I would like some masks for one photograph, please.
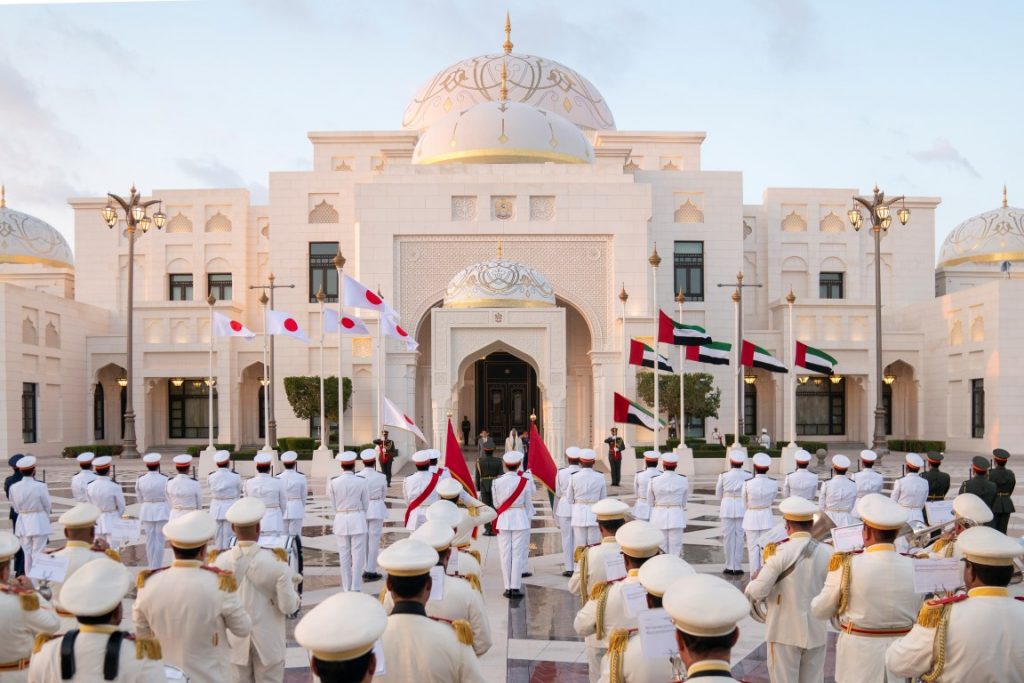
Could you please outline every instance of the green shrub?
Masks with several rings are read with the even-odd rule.
[[[257,451],[253,450],[247,450],[243,451],[239,451],[231,453],[231,459],[234,461],[253,461]]]
[[[279,437],[277,440],[277,449],[279,452],[292,451],[300,452],[301,451],[312,451],[317,447],[318,439],[307,437]]]
[[[121,455],[123,450],[123,446],[119,444],[94,444],[92,445],[85,445],[67,446],[62,451],[62,458],[75,458],[80,454],[86,452],[92,452],[97,456],[101,456],[105,455],[114,456]]]
[[[926,453],[929,451],[944,451],[946,448],[946,442],[941,440],[900,439],[899,439],[893,439],[887,441],[888,450],[903,452],[913,452]]]
[[[750,444],[750,437],[746,435],[741,435],[739,441],[740,444],[746,446]],[[725,434],[725,445],[730,445],[734,442],[733,434]]]
[[[802,448],[812,454],[815,454],[820,449],[827,451],[829,450],[829,446],[827,442],[798,440],[797,443],[800,448]]]
[[[193,457],[197,457],[208,447],[206,446],[193,445],[186,448],[185,452]],[[221,444],[214,443],[214,448],[218,450],[235,451],[235,444],[231,443]]]

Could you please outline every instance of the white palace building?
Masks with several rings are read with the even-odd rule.
[[[675,317],[675,292],[685,292],[684,322],[703,325],[714,339],[735,342],[734,287],[737,272],[761,288],[744,290],[743,336],[788,361],[788,292],[794,292],[795,337],[838,358],[838,377],[795,383],[797,436],[820,441],[871,443],[876,382],[874,356],[874,247],[870,230],[854,231],[846,217],[857,189],[767,188],[759,204],[744,204],[743,173],[702,168],[703,132],[618,131],[610,105],[588,78],[555,61],[514,51],[508,39],[503,51],[462,60],[430,76],[413,96],[395,131],[311,132],[313,170],[269,173],[269,203],[254,205],[244,188],[153,189],[167,216],[166,225],[138,237],[135,251],[133,388],[139,450],[207,443],[208,293],[216,295],[215,310],[245,322],[257,339],[216,338],[216,441],[257,448],[263,441],[263,314],[258,286],[276,277],[275,308],[294,314],[315,343],[278,337],[274,373],[277,436],[314,436],[319,428],[295,417],[284,395],[284,377],[320,373],[318,290],[323,283],[329,302],[337,300],[336,251],[347,258],[344,272],[382,293],[420,344],[415,353],[390,340],[386,348],[386,393],[440,447],[448,413],[503,436],[512,427],[523,429],[534,411],[551,450],[601,443],[612,424],[612,392],[635,396],[635,374],[623,372],[625,337],[651,337],[657,306]],[[981,452],[1024,440],[1023,283],[1024,210],[1008,206],[1003,204],[960,223],[935,255],[935,197],[907,197],[910,224],[894,224],[882,240],[883,361],[891,438],[943,439],[951,449]],[[17,196],[0,209],[0,440],[7,453],[57,454],[64,445],[120,442],[125,378],[128,241],[123,222],[111,231],[101,216],[106,197],[73,198],[75,254],[55,228],[17,210]],[[376,437],[376,338],[345,337],[343,374],[354,379],[351,409],[344,415],[346,443],[365,443]],[[745,428],[785,436],[785,377],[756,370],[746,386]],[[736,367],[687,364],[687,371],[711,371],[722,393],[721,418],[687,424],[689,435],[732,432]],[[339,335],[327,335],[326,372],[337,375]],[[656,247],[662,258],[654,302],[649,256]],[[395,441],[406,454],[414,445],[404,431]],[[630,428],[626,441],[651,440]],[[371,312],[363,316],[375,336],[377,323]]]

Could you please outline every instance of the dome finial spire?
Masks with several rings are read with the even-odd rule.
[[[501,69],[501,81],[499,95],[499,100],[502,102],[506,102],[508,97],[507,76],[507,67],[505,62],[503,59]]]
[[[505,40],[503,44],[503,48],[506,55],[511,53],[513,48],[513,44],[511,40],[511,30],[510,15],[507,10],[504,29],[505,33]]]
[[[6,198],[5,185],[0,185],[0,208],[6,208]]]
[[[1003,188],[1002,201],[1002,207],[1007,209],[1008,205],[1007,186],[1004,182]],[[4,204],[0,203],[0,207]]]

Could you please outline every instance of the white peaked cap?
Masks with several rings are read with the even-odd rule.
[[[173,461],[175,466],[183,466],[190,465],[193,460],[193,456],[186,454],[181,454],[174,456]]]
[[[21,546],[19,540],[13,533],[6,531],[0,531],[0,561],[8,561],[17,553]]]
[[[342,451],[335,456],[336,460],[342,463],[354,463],[357,457],[356,453],[353,451]]]
[[[742,464],[746,462],[746,456],[744,452],[737,448],[729,451],[728,458],[730,462],[738,464]]]
[[[215,454],[214,459],[217,464],[229,462],[231,458],[230,452],[226,450],[218,450]]]
[[[34,456],[28,455],[23,457],[17,461],[16,466],[19,470],[26,470],[31,469],[36,466],[37,460]]]
[[[750,604],[744,594],[727,581],[712,575],[695,573],[678,579],[670,584],[663,597],[663,606],[669,614],[677,629],[691,635],[701,637],[715,637],[728,635],[734,631],[738,623],[749,614]]]
[[[521,463],[523,459],[523,453],[513,450],[505,453],[502,458],[504,463],[507,465],[515,465]]]
[[[669,586],[677,579],[696,573],[692,566],[680,557],[672,555],[660,555],[650,559],[641,566],[638,577],[645,590],[650,594],[656,597],[662,597]]]
[[[648,450],[643,453],[644,460],[650,460],[657,461],[661,456],[660,452],[653,450]]]
[[[156,464],[160,463],[161,459],[161,454],[153,452],[145,454],[142,458],[142,460],[146,465],[152,464]]]
[[[567,458],[578,459],[580,452],[580,448],[576,446],[570,446],[565,449],[565,454]]]
[[[257,452],[254,458],[254,464],[258,465],[262,465],[271,464],[273,460],[272,454],[268,452]]]
[[[458,497],[463,490],[464,490],[461,484],[453,478],[446,477],[438,483],[436,489],[439,496],[446,499]]]
[[[877,459],[877,454],[874,450],[865,449],[860,452],[860,457],[862,461],[867,462],[875,462]]]
[[[298,461],[298,454],[294,451],[289,450],[281,454],[280,459],[281,463],[292,463]]]
[[[832,456],[831,461],[833,468],[847,469],[850,467],[851,463],[850,459],[847,456],[840,454]]]
[[[410,538],[406,538],[397,541],[381,552],[378,557],[378,564],[386,570],[389,575],[398,576],[416,576],[427,574],[433,566],[437,564],[439,557],[437,552],[430,546],[422,542]]]
[[[414,453],[412,457],[412,461],[417,464],[424,464],[430,462],[430,455],[429,451],[425,450],[421,450]]]
[[[182,549],[190,549],[204,546],[216,535],[216,522],[210,514],[201,510],[195,510],[168,522],[164,528],[164,534],[172,546]]]
[[[752,457],[752,462],[755,467],[762,468],[766,468],[770,467],[771,463],[771,459],[769,455],[763,452],[759,452]]]
[[[323,600],[302,618],[296,626],[294,632],[296,641],[316,659],[327,662],[336,662],[353,660],[370,652],[385,631],[388,617],[380,601],[364,593],[352,591],[337,593]]]
[[[798,449],[795,455],[795,461],[801,463],[809,463],[812,457],[810,452],[806,450],[802,449]]]
[[[661,455],[661,460],[663,464],[678,464],[678,455],[674,452],[670,451]]]
[[[876,493],[864,495],[857,504],[857,512],[865,524],[878,530],[899,530],[907,523],[909,516],[908,510],[886,496]]]
[[[971,493],[965,493],[957,495],[953,500],[952,507],[954,512],[957,517],[969,519],[978,524],[986,524],[992,520],[994,516],[992,511],[982,499],[976,495]]]
[[[58,522],[66,528],[75,529],[92,527],[101,514],[100,509],[95,505],[88,503],[80,503],[65,512],[59,517]]]
[[[924,465],[924,460],[918,453],[908,452],[905,456],[905,461],[907,465],[921,469]]]
[[[982,526],[977,526],[965,530],[957,537],[957,544],[965,559],[973,563],[991,566],[1010,566],[1014,564],[1014,559],[1024,554],[1024,547],[1017,541],[990,527]]]
[[[445,525],[452,527],[456,526],[461,521],[463,514],[456,504],[448,500],[438,500],[428,506],[425,513],[428,521],[436,521]]]
[[[616,531],[615,538],[620,547],[622,553],[634,558],[650,558],[658,554],[661,545],[664,541],[664,536],[661,531],[649,522],[641,520],[633,520],[625,524]]]
[[[451,543],[455,536],[455,532],[452,526],[439,521],[432,521],[428,520],[413,532],[409,537],[413,540],[421,542],[431,547],[438,552],[444,551],[450,547]]]
[[[113,612],[130,590],[133,582],[131,572],[121,563],[104,557],[88,562],[70,576],[61,587],[59,597],[62,609],[80,617],[99,617]]]
[[[593,504],[591,509],[599,521],[604,521],[618,519],[624,519],[630,508],[626,503],[616,498],[605,498]]]
[[[377,453],[375,449],[370,448],[368,449],[363,449],[360,454],[360,459],[365,462],[366,461],[371,461],[377,459]]]
[[[93,462],[94,467],[99,469],[102,468],[107,468],[111,466],[113,461],[112,457],[107,455],[99,456],[94,459]],[[18,462],[24,462],[24,459]]]
[[[76,458],[77,462],[82,463],[88,463],[92,462],[96,455],[92,452],[87,451],[79,454]]]
[[[233,525],[241,527],[252,526],[260,522],[266,511],[266,507],[261,499],[253,497],[243,497],[231,505],[225,514],[227,521]]]
[[[812,521],[819,508],[817,504],[800,496],[790,496],[782,501],[779,506],[779,511],[787,521],[802,522]]]
[[[594,462],[596,459],[596,454],[594,450],[589,448],[580,449],[579,456],[580,460],[582,460],[590,462]]]

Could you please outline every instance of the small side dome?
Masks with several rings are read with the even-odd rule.
[[[72,250],[61,233],[49,224],[31,215],[8,208],[4,199],[0,198],[0,264],[35,264],[49,267],[74,269]]]
[[[1004,199],[1001,207],[969,218],[958,225],[945,239],[939,254],[939,267],[951,267],[967,263],[991,264],[1006,261],[1024,261],[1024,209],[1008,206],[1004,188]]]
[[[538,271],[518,261],[498,257],[494,259],[474,264],[457,273],[449,282],[443,304],[445,308],[517,308],[552,307],[556,305],[554,290],[545,277]]]

